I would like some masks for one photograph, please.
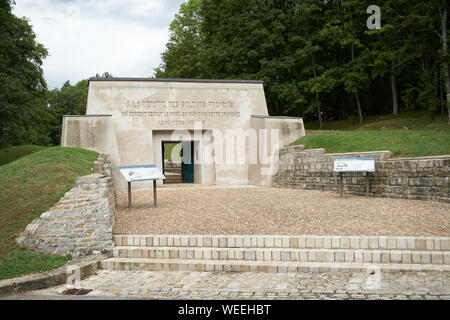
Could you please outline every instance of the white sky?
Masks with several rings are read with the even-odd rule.
[[[116,77],[147,77],[153,75],[153,69],[159,66],[162,53],[169,38],[168,27],[184,0],[30,0],[17,0],[13,12],[16,16],[28,18],[37,36],[37,40],[48,49],[49,55],[44,62],[43,67],[49,89],[60,87],[65,81],[70,80],[71,84],[107,71]]]

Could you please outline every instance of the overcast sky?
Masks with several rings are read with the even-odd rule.
[[[147,77],[152,75],[154,70],[161,62],[160,55],[164,50],[169,37],[168,27],[184,0],[32,0],[17,0],[13,12],[18,17],[28,17],[39,42],[48,49],[49,55],[44,62],[43,68],[49,89],[59,87],[68,79],[73,85],[80,80],[93,76],[97,73],[101,74],[106,71],[117,77]]]

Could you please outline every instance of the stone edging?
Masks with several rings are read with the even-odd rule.
[[[81,279],[88,277],[92,275],[101,268],[101,261],[105,259],[105,255],[86,258],[77,263],[76,261],[70,262],[67,265],[46,273],[28,275],[21,277],[10,279],[0,280],[0,295],[9,295],[26,292],[27,291],[38,290],[60,285],[65,284],[71,274],[68,271],[68,267],[72,266],[79,267]]]
[[[113,238],[115,246],[131,245],[138,246],[193,247],[200,247],[245,248],[294,248],[341,249],[376,249],[399,250],[440,251],[450,251],[450,237],[441,237],[385,236],[331,236],[295,235],[121,235],[115,234]]]

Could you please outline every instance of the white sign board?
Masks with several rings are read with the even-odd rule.
[[[334,172],[375,172],[375,162],[374,158],[335,158],[334,161]]]
[[[118,167],[120,171],[128,183],[129,182],[136,181],[159,180],[163,180],[167,178],[164,176],[156,165],[143,165],[141,166],[126,166]]]

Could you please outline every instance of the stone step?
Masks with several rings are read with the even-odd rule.
[[[102,261],[101,265],[103,269],[120,271],[129,270],[162,271],[196,271],[203,272],[207,271],[232,272],[329,272],[365,272],[379,268],[381,272],[424,271],[450,271],[450,265],[417,264],[394,264],[390,263],[384,264],[360,263],[341,263],[319,262],[295,262],[273,261],[248,261],[238,260],[234,261],[224,260],[209,260],[161,259],[129,258],[112,258]]]
[[[114,242],[116,246],[150,246],[173,247],[206,247],[229,248],[295,248],[306,249],[310,248],[323,249],[368,249],[391,250],[434,251],[450,251],[450,237],[397,237],[375,236],[288,236],[257,235],[255,236],[249,235],[114,235]]]
[[[180,175],[166,175],[166,180],[163,182],[168,183],[182,183],[182,176]]]
[[[113,257],[120,258],[140,258],[163,259],[204,260],[227,260],[232,261],[236,260],[255,261],[287,261],[314,262],[381,263],[426,264],[443,264],[450,265],[450,251],[436,251],[389,250],[353,249],[313,249],[273,248],[216,248],[158,247],[136,246],[116,246],[113,250]]]

